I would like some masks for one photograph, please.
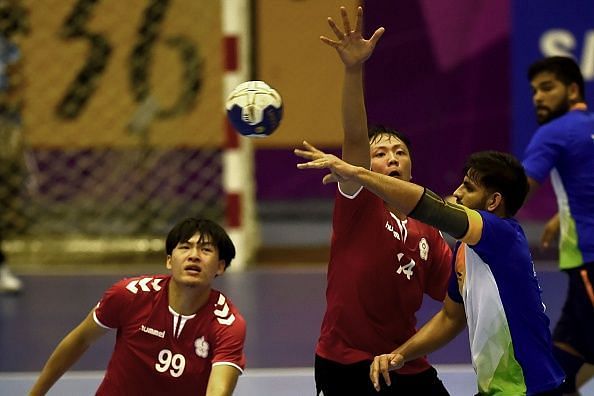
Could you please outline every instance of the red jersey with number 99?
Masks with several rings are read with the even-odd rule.
[[[195,315],[187,316],[177,314],[168,305],[168,286],[171,276],[158,275],[124,279],[113,285],[104,295],[95,309],[94,319],[100,326],[117,330],[116,343],[103,380],[96,395],[149,395],[164,394],[187,395],[205,395],[212,366],[219,364],[231,365],[242,372],[245,365],[245,356],[243,352],[246,328],[245,321],[233,305],[222,293],[213,289],[206,304]]]

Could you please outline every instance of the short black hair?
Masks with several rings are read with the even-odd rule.
[[[468,175],[479,184],[489,190],[494,192],[498,192],[503,196],[505,207],[506,217],[513,217],[521,207],[528,193],[529,189],[528,180],[524,168],[518,159],[510,154],[497,151],[483,151],[472,154],[468,159],[464,168],[464,175]]]
[[[368,127],[368,134],[369,142],[373,143],[382,135],[390,135],[395,137],[401,141],[405,144],[408,150],[410,156],[412,157],[412,148],[410,139],[403,133],[387,126],[379,124],[375,124]]]
[[[531,65],[528,70],[527,75],[529,81],[533,80],[535,76],[543,72],[549,72],[555,75],[557,79],[565,85],[576,83],[579,89],[580,99],[585,100],[585,91],[584,78],[578,65],[572,58],[563,56],[551,56],[538,60]]]
[[[231,264],[231,260],[236,257],[236,250],[234,245],[227,233],[220,225],[213,221],[208,219],[190,217],[184,220],[175,225],[170,231],[167,236],[165,246],[166,254],[170,256],[174,248],[181,242],[185,242],[192,238],[196,233],[200,233],[200,242],[208,238],[217,248],[220,259],[225,261],[225,269]]]

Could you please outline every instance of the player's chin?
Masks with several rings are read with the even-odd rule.
[[[191,287],[196,287],[204,285],[207,281],[202,273],[184,273],[176,278],[176,282],[184,286]]]

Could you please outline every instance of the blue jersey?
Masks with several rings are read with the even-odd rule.
[[[448,294],[455,302],[464,303],[467,320],[473,366],[476,372],[479,392],[485,395],[527,395],[554,389],[562,383],[564,374],[553,357],[549,323],[541,297],[541,290],[536,277],[527,241],[521,226],[513,219],[499,217],[490,213],[481,211],[483,226],[481,240],[474,247],[460,242],[456,247],[453,262],[453,271]]]
[[[594,114],[581,110],[574,110],[540,127],[532,138],[526,150],[523,165],[528,176],[541,183],[550,173],[557,200],[561,224],[560,253],[560,269],[576,268],[584,263],[594,262]]]

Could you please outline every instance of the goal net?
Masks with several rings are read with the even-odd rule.
[[[29,0],[22,3],[28,10],[28,31],[14,37],[22,58],[19,65],[22,78],[20,119],[8,127],[22,149],[13,151],[1,161],[12,165],[13,183],[1,189],[3,233],[8,254],[34,254],[37,261],[63,260],[97,250],[107,254],[154,250],[162,254],[163,244],[146,242],[160,240],[173,224],[187,216],[204,216],[225,224],[225,205],[223,179],[224,114],[223,109],[223,63],[221,6],[219,1],[171,0]]]

